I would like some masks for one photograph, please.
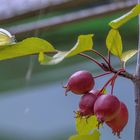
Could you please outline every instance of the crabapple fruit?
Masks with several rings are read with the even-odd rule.
[[[99,91],[101,90],[93,89],[90,91],[88,92],[91,93],[98,97],[104,94]]]
[[[94,115],[93,107],[95,102],[97,98],[97,96],[91,93],[86,93],[88,94],[83,95],[80,100],[79,105],[79,112],[80,116],[87,116]]]
[[[126,125],[128,121],[128,110],[126,106],[122,101],[121,103],[120,110],[118,114],[117,114],[113,120],[106,122],[107,125],[112,128],[112,132],[115,136],[117,133],[118,138],[120,135],[120,133]]]
[[[120,102],[117,97],[109,94],[104,94],[106,95],[103,95],[97,98],[97,99],[94,105],[94,112],[100,124],[101,123],[106,122],[111,120],[115,118],[115,116],[119,113],[120,109]]]
[[[78,71],[71,75],[66,86],[65,85],[66,90],[65,94],[69,91],[73,92],[73,93],[81,95],[79,94],[86,94],[88,92],[94,87],[95,83],[94,79],[91,73],[87,71],[83,70],[79,71]]]

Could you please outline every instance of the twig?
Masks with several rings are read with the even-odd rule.
[[[95,76],[94,77],[94,78],[98,78],[112,73],[111,71],[105,73]]]
[[[126,71],[123,69],[119,69],[116,74],[113,75],[115,76],[113,76],[108,80],[100,91],[101,94],[102,92],[102,91],[106,88],[109,83],[113,81],[113,83],[115,79],[116,79],[119,74],[120,73]],[[113,90],[114,86],[113,84],[112,87],[111,94],[113,94]]]
[[[93,50],[89,50],[91,51],[99,56],[109,65],[109,63],[107,59],[100,53],[98,51],[91,49]]]
[[[82,56],[89,59],[95,63],[102,69],[103,69],[102,65],[95,59],[91,57],[90,56],[83,53],[79,53],[78,55]]]

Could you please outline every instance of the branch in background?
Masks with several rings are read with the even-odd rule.
[[[16,6],[16,4],[15,2],[15,8],[13,3],[13,6],[9,9],[9,8],[8,6],[6,10],[6,11],[12,8],[12,10],[10,11],[16,11],[14,12],[9,13],[11,14],[7,16],[4,13],[1,17],[0,15],[0,24],[3,25],[1,24],[6,24],[10,22],[10,23],[14,21],[16,22],[17,20],[21,20],[31,18],[38,16],[38,13],[39,15],[40,11],[44,11],[45,12],[41,15],[45,15],[51,12],[63,12],[65,10],[70,10],[74,8],[80,7],[81,6],[90,5],[94,3],[95,4],[97,4],[98,0],[92,0],[94,1],[88,0],[76,0],[78,1],[72,0],[67,1],[65,0],[58,0],[60,1],[55,2],[57,1],[50,1],[52,2],[46,1],[45,3],[41,3],[41,1],[39,5],[37,4],[38,5],[33,4],[31,5],[29,1],[29,5],[31,6],[26,6],[24,11],[16,10],[15,10]]]
[[[78,11],[63,15],[59,16],[57,16],[47,19],[41,19],[38,23],[40,24],[34,24],[34,22],[20,24],[20,25],[8,27],[7,30],[11,32],[13,34],[18,34],[25,33],[33,31],[37,29],[45,29],[50,28],[48,29],[58,26],[62,26],[62,25],[78,21],[82,20],[87,19],[98,17],[104,16],[108,14],[113,14],[111,13],[115,12],[128,9],[129,8],[130,8],[136,4],[135,1],[126,1],[124,2],[117,2],[110,4],[108,4],[87,9]]]

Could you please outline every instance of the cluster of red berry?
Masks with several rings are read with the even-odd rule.
[[[65,95],[69,91],[82,96],[79,103],[79,109],[77,112],[79,115],[79,117],[87,117],[87,118],[93,115],[95,115],[97,118],[98,122],[99,122],[97,126],[99,127],[99,124],[101,124],[105,123],[111,128],[114,135],[120,136],[120,133],[128,122],[128,110],[125,104],[119,100],[116,96],[109,94],[105,94],[102,92],[103,90],[94,90],[95,82],[94,78],[90,72],[83,70],[84,71],[79,71],[74,73],[69,79],[67,85],[65,86],[66,90]]]

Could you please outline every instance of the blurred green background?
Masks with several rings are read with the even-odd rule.
[[[32,139],[43,140],[67,140],[70,135],[75,134],[74,117],[73,111],[77,109],[79,97],[72,95],[65,97],[61,82],[65,83],[68,77],[74,72],[81,69],[85,69],[90,71],[96,75],[102,73],[95,64],[93,64],[88,60],[79,56],[77,56],[67,59],[58,65],[50,66],[41,66],[38,61],[36,56],[28,56],[10,60],[1,61],[0,66],[0,93],[1,91],[0,100],[0,140],[20,140],[24,139],[28,140]],[[25,37],[35,36],[46,39],[56,48],[60,50],[68,50],[73,47],[76,42],[78,35],[83,34],[94,34],[94,49],[99,51],[105,55],[107,54],[107,51],[105,43],[106,36],[110,28],[108,25],[109,22],[125,13],[135,5],[135,1],[131,2],[130,0],[115,1],[103,0],[81,0],[74,2],[73,0],[67,1],[60,0],[59,3],[52,0],[52,3],[46,0],[46,6],[43,0],[36,4],[37,9],[33,9],[33,1],[28,1],[24,0],[24,5],[15,0],[15,6],[18,6],[19,11],[15,11],[13,15],[6,17],[2,14],[2,9],[0,13],[5,18],[1,18],[0,23],[1,27],[6,29],[16,36],[17,41],[23,40]],[[126,100],[126,94],[122,92],[133,92],[133,86],[131,82],[120,79],[117,82],[115,90],[118,96],[128,104],[131,112],[129,123],[123,135],[122,140],[132,140],[133,136],[132,131],[132,127],[134,124],[133,94],[129,94]],[[137,48],[138,40],[138,23],[137,18],[135,18],[119,29],[122,36],[123,44],[123,51],[134,48]],[[72,21],[66,22],[64,17],[64,21],[56,25],[55,24],[51,26],[42,24],[44,20],[50,22],[54,18],[61,19],[61,16],[65,16],[70,20],[71,16],[68,14],[75,13],[76,17],[78,12],[83,12],[83,10],[95,9],[95,7],[98,14]],[[110,129],[103,128],[103,133],[102,140],[108,139],[113,140],[118,138],[112,136]],[[136,56],[129,62],[128,71],[135,72]],[[97,89],[102,85],[103,81],[107,80],[108,76],[104,78],[97,80]],[[114,56],[111,59],[115,67],[118,67],[118,61]],[[100,8],[107,8],[107,12],[100,14]],[[116,10],[111,12],[110,5],[116,5]],[[3,10],[10,10],[11,7],[14,9],[14,5],[9,8],[6,4]],[[124,4],[123,8],[117,8],[117,4]],[[15,13],[20,11],[20,7],[23,9],[21,13]],[[29,2],[31,6],[26,9]],[[121,91],[124,95],[117,93]],[[21,7],[25,5],[25,9]],[[38,24],[39,28],[35,28]],[[44,7],[42,7],[41,2],[42,2]],[[96,55],[94,57],[98,59]],[[122,89],[122,83],[124,84]],[[105,6],[107,7],[100,7]]]

